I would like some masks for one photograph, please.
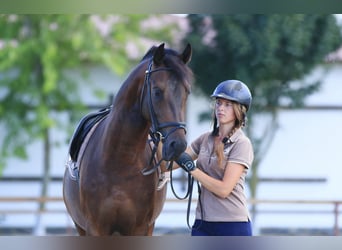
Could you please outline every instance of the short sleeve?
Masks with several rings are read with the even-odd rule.
[[[206,138],[209,136],[209,132],[204,134],[203,134],[196,139],[191,143],[191,146],[190,146],[193,152],[194,154],[195,152],[196,156],[198,156],[200,151],[201,145],[205,139]]]
[[[250,141],[247,137],[242,137],[234,143],[230,152],[228,156],[228,162],[232,162],[241,164],[245,166],[248,170],[251,167],[254,157],[253,147]]]

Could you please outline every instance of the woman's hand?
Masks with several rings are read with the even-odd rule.
[[[192,158],[188,153],[184,152],[183,152],[175,162],[187,172],[190,172],[196,169],[196,166]]]

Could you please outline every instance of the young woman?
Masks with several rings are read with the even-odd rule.
[[[203,134],[196,139],[179,158],[176,162],[180,166],[194,177],[201,185],[201,190],[199,200],[197,205],[195,222],[192,228],[191,236],[251,236],[252,232],[244,188],[245,190],[245,177],[252,164],[254,156],[252,144],[249,139],[244,133],[242,129],[246,122],[246,114],[250,107],[252,99],[250,91],[246,85],[242,82],[237,80],[227,80],[219,84],[214,91],[212,96],[215,100],[215,107],[213,119],[213,130]],[[197,160],[195,165],[193,160]]]

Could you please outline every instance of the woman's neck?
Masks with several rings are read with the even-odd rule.
[[[236,129],[234,128],[234,124],[224,124],[219,126],[219,137],[222,138],[227,137],[229,138],[234,133]]]

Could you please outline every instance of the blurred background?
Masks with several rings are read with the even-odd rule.
[[[202,133],[211,129],[211,102],[209,96],[219,82],[229,79],[238,79],[248,84],[253,96],[253,103],[248,115],[248,123],[245,131],[251,139],[255,150],[255,159],[248,177],[247,193],[255,235],[341,235],[342,219],[340,215],[342,199],[340,175],[342,171],[342,156],[340,152],[342,144],[342,49],[341,16],[329,14],[253,15],[179,15],[0,15],[0,235],[75,235],[75,229],[62,200],[62,181],[70,138],[80,119],[86,114],[110,105],[126,76],[151,46],[165,43],[167,47],[181,51],[189,41],[193,48],[193,55],[190,65],[195,75],[195,82],[187,106],[187,134],[189,143]],[[163,210],[156,223],[155,235],[176,234],[190,235],[186,220],[187,200],[178,200],[170,188],[172,183],[177,194],[181,196],[187,191],[187,176],[179,169],[173,172],[173,182],[168,184],[168,197]],[[192,223],[198,190],[194,190],[191,208],[190,223]]]

